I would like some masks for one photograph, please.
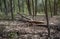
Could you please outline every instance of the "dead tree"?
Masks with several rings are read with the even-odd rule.
[[[47,0],[45,0],[45,12],[47,24],[48,30],[48,39],[50,38],[50,30],[49,21],[48,17],[47,6]]]

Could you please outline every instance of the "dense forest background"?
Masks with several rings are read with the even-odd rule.
[[[33,17],[37,15],[44,15],[45,13],[45,0],[0,0],[0,19],[14,19],[15,15],[19,12],[20,14],[33,16]],[[59,15],[60,9],[60,0],[48,0],[47,3],[47,8],[49,16],[53,17],[51,16],[55,15]]]

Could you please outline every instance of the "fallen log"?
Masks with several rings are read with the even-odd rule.
[[[31,19],[24,16],[18,12],[17,14],[19,14],[22,18],[26,18],[24,19],[20,19],[17,21],[21,21],[26,23],[27,21],[30,25],[37,24],[44,24],[44,21],[39,21],[31,20]]]
[[[27,19],[28,20],[32,20],[24,16],[18,12],[17,14],[18,14],[23,18]]]
[[[34,24],[32,23],[37,24],[44,24],[44,21],[33,21],[35,20],[31,21],[32,20],[26,22],[28,22]]]
[[[37,26],[49,28],[48,27],[45,23],[44,25],[44,21],[33,21],[35,20],[31,21],[32,20],[28,21],[30,20],[24,20],[25,23],[28,22],[29,26],[34,26],[32,25]],[[50,28],[53,29],[60,31],[59,26],[60,25],[49,24]]]
[[[28,18],[19,13],[16,14],[18,14],[23,18],[28,19],[26,20],[23,19],[18,21],[22,21],[31,23],[40,24],[44,24],[44,21],[40,21],[39,23],[39,21],[35,21]]]

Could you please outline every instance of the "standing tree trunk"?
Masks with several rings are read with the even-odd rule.
[[[50,0],[49,1],[49,5],[51,14],[51,18],[53,16],[51,6]]]
[[[13,9],[12,4],[13,6],[13,0],[10,0],[11,8],[11,15],[12,21],[14,19],[13,16]]]
[[[37,14],[37,0],[35,0],[35,17]]]
[[[33,18],[34,20],[34,0],[32,0],[32,10],[33,14],[32,12]]]
[[[0,9],[2,13],[2,0],[0,0]]]
[[[5,10],[4,8],[5,12],[5,15],[8,16],[7,7],[7,0],[4,0],[4,6]]]
[[[15,12],[15,0],[13,0],[13,12]]]
[[[30,0],[26,0],[28,11],[30,16],[31,14],[32,16],[30,4]]]
[[[22,0],[22,13],[24,13],[24,0]]]
[[[18,0],[18,5],[19,11],[20,13],[20,0]]]
[[[56,0],[54,0],[54,15],[57,15],[57,5]]]
[[[47,0],[45,0],[45,12],[46,18],[48,29],[48,39],[50,38],[50,30],[49,21],[48,17],[47,6]]]
[[[44,11],[44,6],[45,8],[44,4],[44,0],[42,0],[43,10],[41,11]]]

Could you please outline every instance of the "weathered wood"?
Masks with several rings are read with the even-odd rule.
[[[23,18],[27,19],[28,20],[32,20],[24,16],[18,12],[17,14],[18,14]]]
[[[35,20],[31,21],[32,20],[26,22],[28,22],[34,24],[32,23],[37,24],[44,24],[44,21],[33,21]]]

